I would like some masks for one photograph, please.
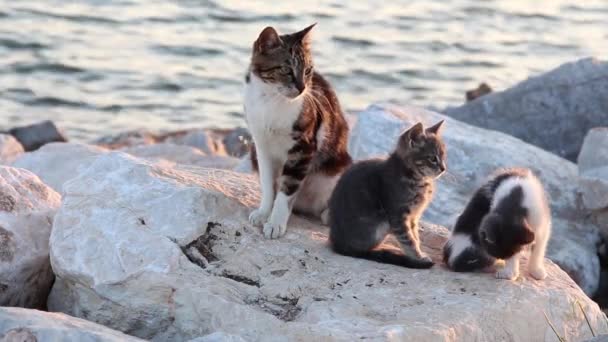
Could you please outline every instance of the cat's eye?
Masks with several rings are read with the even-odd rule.
[[[309,68],[308,66],[305,70],[306,77],[307,76],[308,76],[312,73],[313,69],[313,68],[311,65]]]
[[[438,159],[436,157],[432,157],[428,159],[428,162],[433,165],[438,165]]]
[[[280,69],[281,74],[288,75],[290,75],[292,72],[291,67],[287,66],[282,66]]]

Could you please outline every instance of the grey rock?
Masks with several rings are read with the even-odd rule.
[[[227,152],[231,156],[238,157],[242,157],[248,153],[250,149],[252,142],[252,136],[246,128],[239,127],[229,130],[223,134],[223,138],[222,140]]]
[[[579,174],[580,176],[579,185],[585,207],[591,210],[600,210],[608,207],[608,127],[599,127],[590,130],[584,140],[578,159]]]
[[[583,289],[588,295],[593,295],[598,287],[600,267],[596,251],[600,238],[597,226],[587,217],[586,210],[579,205],[577,181],[578,177],[576,165],[553,154],[502,133],[475,127],[439,114],[415,107],[399,107],[388,105],[376,105],[359,114],[357,124],[351,132],[349,148],[354,159],[362,159],[378,156],[386,156],[394,147],[398,136],[403,130],[420,121],[429,126],[441,120],[446,120],[443,132],[448,151],[448,172],[438,181],[436,194],[424,216],[429,221],[451,227],[473,193],[485,178],[497,168],[518,166],[531,168],[543,182],[551,200],[553,223],[553,236],[549,243],[548,257],[562,267]]]
[[[21,155],[13,162],[12,166],[29,170],[42,179],[44,183],[48,185],[61,194],[63,184],[77,174],[79,168],[88,167],[93,160],[98,156],[106,152],[104,148],[78,143],[50,143],[35,151],[26,153]]]
[[[24,153],[23,147],[12,135],[6,134],[0,134],[0,165],[5,165],[9,164],[15,160],[18,156]]]
[[[0,307],[0,342],[137,342],[142,340],[79,318],[72,317],[61,313],[50,313],[36,310],[17,308]]]
[[[602,334],[587,340],[584,342],[608,342],[608,334]]]
[[[54,278],[49,259],[49,248],[48,244],[53,217],[61,202],[60,195],[42,183],[38,177],[27,170],[0,166],[0,306],[16,306],[32,308],[45,308],[47,298]]]
[[[454,118],[477,126],[504,132],[575,162],[585,135],[591,128],[605,125],[608,121],[608,63],[590,58],[586,58],[575,62],[562,65],[556,69],[524,81],[505,91],[492,93],[459,107],[446,109],[446,114]]]
[[[33,151],[48,143],[55,142],[66,142],[67,139],[63,133],[53,122],[48,120],[39,123],[26,126],[12,128],[8,132],[18,140],[26,151]]]
[[[544,322],[543,312],[564,331],[567,340],[581,340],[592,337],[582,313],[572,310],[572,303],[579,300],[598,334],[608,332],[604,314],[561,269],[547,260],[548,279],[538,282],[525,275],[516,282],[495,279],[494,274],[458,274],[437,266],[429,270],[415,270],[336,255],[327,245],[327,227],[297,216],[291,218],[288,233],[281,240],[266,240],[258,229],[248,225],[247,215],[259,202],[259,190],[255,176],[221,170],[201,169],[198,173],[156,165],[114,152],[100,156],[92,165],[66,184],[63,204],[55,219],[51,240],[51,259],[57,278],[49,302],[49,307],[154,341],[213,341],[217,340],[250,341],[331,341],[386,340],[430,341],[455,340],[498,341],[543,341],[551,330]],[[421,233],[424,250],[438,262],[448,233],[444,227],[423,223]],[[395,246],[395,241],[387,241],[387,247]]]

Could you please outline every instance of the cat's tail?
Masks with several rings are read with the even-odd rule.
[[[365,259],[382,263],[417,269],[426,269],[431,268],[434,264],[434,262],[427,260],[414,258],[392,250],[383,249],[366,251],[363,252],[347,250],[343,250],[334,247],[334,251],[343,255],[352,257]]]

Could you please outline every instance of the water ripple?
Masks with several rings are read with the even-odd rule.
[[[225,127],[245,124],[242,111],[243,77],[250,59],[252,43],[265,26],[272,25],[283,34],[317,21],[312,45],[316,67],[332,82],[346,111],[360,109],[376,101],[406,101],[410,104],[441,107],[461,104],[464,92],[485,81],[495,89],[502,90],[529,76],[584,56],[604,56],[608,48],[608,34],[605,29],[608,2],[601,0],[554,0],[541,2],[456,0],[443,2],[416,0],[396,0],[391,3],[365,1],[271,2],[232,0],[189,0],[167,1],[133,0],[41,1],[4,1],[0,13],[0,100],[0,127],[26,124],[44,119],[56,120],[75,139],[93,139],[95,135],[142,127],[150,129],[176,129],[194,125]]]

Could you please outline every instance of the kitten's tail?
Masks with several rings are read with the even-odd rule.
[[[391,250],[382,249],[359,252],[338,249],[334,248],[337,253],[347,256],[365,259],[382,263],[417,269],[426,269],[431,268],[434,264],[432,261],[414,258]]]

